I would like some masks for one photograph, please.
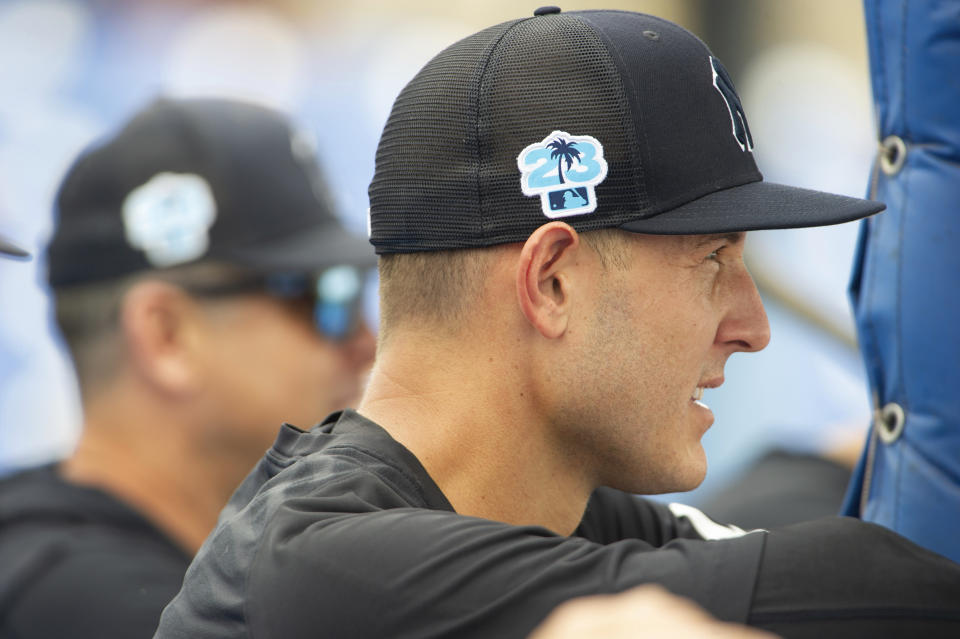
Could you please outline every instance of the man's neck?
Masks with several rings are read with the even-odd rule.
[[[420,345],[415,336],[404,337],[401,352],[383,349],[358,412],[378,423],[418,458],[458,513],[519,525],[540,525],[562,535],[570,534],[579,523],[593,487],[579,470],[576,460],[566,457],[550,443],[549,426],[537,412],[536,397],[531,397],[509,356],[501,358],[471,353],[463,343],[450,344],[450,351],[427,336]]]
[[[180,435],[182,429],[171,426],[170,420],[176,418],[138,402],[127,402],[113,398],[109,401],[95,401],[86,407],[84,428],[75,453],[61,464],[60,470],[65,479],[75,483],[99,488],[129,505],[160,529],[176,544],[191,554],[195,553],[214,526],[220,511],[240,478],[224,476],[209,459],[202,459],[188,440]],[[136,421],[119,423],[120,419]],[[136,403],[140,410],[131,410]]]

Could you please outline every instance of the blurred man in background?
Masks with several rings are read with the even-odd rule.
[[[57,321],[74,360],[84,405],[84,429],[76,452],[62,464],[21,472],[0,485],[0,637],[128,637],[152,635],[163,606],[178,591],[185,569],[238,483],[272,442],[281,421],[310,425],[332,410],[356,403],[374,353],[374,339],[361,317],[366,270],[375,260],[367,242],[346,233],[332,211],[309,139],[277,112],[237,101],[159,99],[143,110],[113,138],[82,155],[69,171],[58,193],[59,223],[49,249],[49,281],[56,299]],[[43,437],[43,424],[33,425],[37,437]]]

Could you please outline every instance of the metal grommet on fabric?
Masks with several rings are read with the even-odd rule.
[[[879,161],[881,169],[887,176],[892,176],[898,173],[905,163],[907,152],[906,144],[899,136],[891,135],[884,139],[881,143],[879,153]]]
[[[545,6],[537,8],[534,12],[534,16],[550,15],[557,14],[561,13],[561,9],[556,6]]]
[[[877,425],[878,434],[882,442],[889,445],[897,441],[903,432],[905,424],[905,412],[899,404],[892,402],[887,404],[882,408]]]
[[[646,30],[642,32],[643,36],[651,40],[655,41],[659,41],[660,37],[659,33],[651,30]]]

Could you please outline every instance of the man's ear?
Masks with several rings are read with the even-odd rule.
[[[570,268],[575,265],[580,250],[580,239],[578,233],[568,224],[561,222],[550,222],[540,227],[531,234],[523,246],[517,268],[517,291],[520,308],[531,325],[547,338],[557,338],[565,333],[569,319],[571,284],[569,277]]]
[[[196,349],[199,344],[196,328],[199,313],[195,302],[179,288],[166,282],[147,280],[133,285],[124,296],[120,308],[119,324],[132,372],[145,382],[164,394],[185,396],[192,394],[202,380]]]

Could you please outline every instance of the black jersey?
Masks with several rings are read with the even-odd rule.
[[[162,609],[179,589],[190,557],[136,511],[103,491],[76,485],[63,480],[52,465],[22,472],[0,480],[0,637],[21,639],[62,637],[111,639],[149,636],[156,628]]]
[[[239,489],[186,574],[183,589],[163,613],[157,638],[283,637],[396,638],[460,637],[525,637],[557,604],[576,596],[615,592],[653,581],[700,604],[720,619],[746,623],[756,613],[754,587],[760,578],[775,585],[767,588],[764,613],[781,613],[778,572],[760,568],[769,533],[748,533],[716,525],[691,508],[673,512],[668,506],[604,488],[593,495],[577,532],[568,538],[535,526],[516,526],[457,514],[414,455],[377,425],[349,410],[306,432],[285,425],[274,446]],[[865,527],[853,521],[840,527]],[[705,535],[726,538],[707,542]]]

